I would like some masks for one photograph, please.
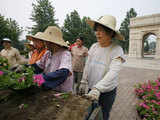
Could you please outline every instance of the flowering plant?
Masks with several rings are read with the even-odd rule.
[[[9,67],[8,60],[5,58],[0,56],[0,69],[2,70],[3,69],[7,69],[8,71]]]
[[[8,89],[10,88],[16,90],[28,88],[33,85],[35,85],[35,83],[33,81],[33,73],[34,75],[33,68],[31,66],[27,67],[23,65],[21,69],[23,69],[19,72],[9,71],[9,70],[3,74],[4,72],[2,71],[0,71],[0,89]]]
[[[138,105],[137,106],[137,110],[139,114],[141,117],[142,118],[148,120],[159,120],[160,118],[160,79],[158,79],[154,81],[149,81],[146,83],[137,85],[135,89],[135,92],[138,97],[140,100]]]
[[[33,81],[36,85],[41,86],[45,81],[42,74],[37,74],[39,75],[34,75],[33,77],[34,81]]]

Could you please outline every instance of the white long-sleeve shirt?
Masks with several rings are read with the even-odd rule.
[[[104,92],[108,92],[114,89],[118,84],[118,75],[121,68],[121,64],[123,63],[122,59],[125,60],[124,55],[122,48],[118,45],[115,45],[113,44],[108,47],[100,47],[99,43],[96,43],[92,45],[89,51],[88,59],[85,66],[83,75],[82,80],[82,82],[88,82],[89,87],[91,90],[94,86],[95,87],[103,93]]]

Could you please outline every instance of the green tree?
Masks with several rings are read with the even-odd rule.
[[[13,46],[17,48],[22,48],[22,46],[20,44],[19,37],[21,34],[23,30],[22,29],[15,20],[13,20],[10,18],[5,19],[4,16],[0,15],[0,41],[4,38],[6,37],[11,39],[12,41]],[[1,44],[0,49],[2,49],[2,45]]]
[[[75,9],[74,11],[69,14],[71,15],[67,14],[66,17],[65,21],[64,19],[64,24],[62,28],[63,33],[64,37],[64,39],[70,42],[71,43],[75,42],[75,41],[77,37],[82,31],[81,27],[82,27],[81,19],[77,11]]]
[[[2,17],[0,13],[0,40],[1,40],[5,37],[7,37],[8,29],[8,24],[7,26],[8,23],[5,19],[3,15]]]
[[[135,8],[131,8],[127,13],[125,18],[121,24],[120,29],[119,28],[120,33],[124,36],[125,40],[126,41],[121,43],[121,44],[124,50],[124,51],[128,53],[129,47],[129,32],[130,32],[129,28],[130,22],[130,18],[133,18],[137,16],[137,14],[135,10],[133,9]]]
[[[11,19],[10,17],[9,19],[7,19],[9,31],[8,32],[8,36],[13,42],[12,41],[13,46],[19,49],[23,49],[23,47],[20,41],[19,42],[19,38],[22,33],[23,32],[22,27],[20,27],[16,21]]]
[[[85,15],[82,19],[82,33],[85,40],[85,41],[84,45],[89,48],[93,43],[97,42],[96,38],[95,33],[93,30],[86,22],[87,19],[91,19],[89,17],[85,17]]]
[[[148,52],[150,47],[149,48],[149,43],[146,39],[145,41],[144,44],[144,52]]]
[[[55,8],[50,4],[52,3],[48,1],[50,0],[36,0],[37,4],[32,3],[34,4],[32,4],[33,10],[31,16],[33,17],[29,18],[36,24],[32,26],[34,27],[28,28],[31,29],[30,33],[32,34],[36,34],[38,32],[42,32],[49,26],[58,26],[58,24],[56,22],[59,20],[55,19]]]
[[[75,9],[74,11],[69,14],[71,15],[67,14],[66,16],[66,20],[65,18],[64,24],[62,28],[63,33],[64,37],[65,40],[70,42],[71,44],[75,42],[77,37],[80,36],[84,37],[84,44],[86,47],[90,47],[92,43],[96,41],[96,39],[93,31],[86,22],[86,19],[90,19],[86,17],[83,17],[82,21],[77,11]]]

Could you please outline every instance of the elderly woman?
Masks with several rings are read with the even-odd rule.
[[[36,70],[40,69],[43,70],[43,73],[34,76],[35,80],[37,80],[37,84],[38,82],[39,84],[38,79],[43,82],[39,83],[41,84],[46,88],[53,88],[58,91],[65,92],[72,92],[73,76],[72,71],[71,54],[68,50],[68,46],[66,42],[63,40],[62,33],[60,29],[54,26],[49,26],[44,32],[42,38],[41,36],[41,40],[45,41],[49,51],[46,52],[42,58],[33,65],[36,69]]]
[[[30,39],[33,43],[34,48],[35,46],[35,50],[33,51],[31,56],[29,60],[29,64],[33,64],[37,62],[36,61],[40,60],[42,56],[46,53],[47,49],[45,45],[45,43],[42,39],[41,41],[42,33],[43,32],[38,32],[37,34],[33,36],[31,35],[26,36],[29,41]]]
[[[109,113],[115,99],[117,86],[118,84],[118,75],[121,68],[122,63],[125,61],[123,51],[121,47],[120,46],[113,43],[113,38],[120,40],[124,38],[115,30],[116,26],[116,21],[115,17],[108,15],[101,17],[98,21],[88,20],[87,23],[95,30],[96,36],[98,42],[92,45],[89,51],[88,55],[88,59],[85,66],[82,79],[81,82],[80,88],[79,88],[81,93],[85,93],[87,91],[86,88],[89,88],[89,93],[85,95],[92,100],[98,100],[102,108],[103,116],[104,120],[108,120],[109,118]]]

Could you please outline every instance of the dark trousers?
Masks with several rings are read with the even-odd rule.
[[[109,92],[103,93],[101,93],[99,100],[99,105],[101,106],[103,114],[103,120],[109,120],[109,115],[113,104],[115,100],[117,88],[115,88],[115,89]]]
[[[75,93],[77,94],[79,90],[80,82],[82,78],[83,72],[77,72],[75,71],[73,72],[74,74],[73,87]]]

